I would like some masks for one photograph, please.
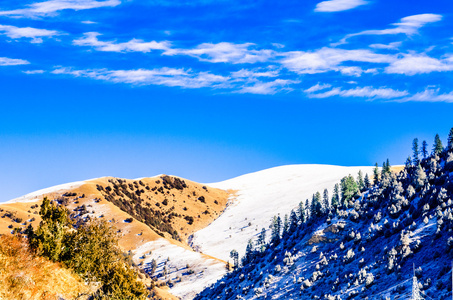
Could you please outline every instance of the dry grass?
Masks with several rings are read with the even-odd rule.
[[[0,299],[29,300],[39,299],[52,300],[61,297],[67,299],[74,299],[80,294],[89,292],[89,287],[85,285],[81,279],[69,270],[64,268],[59,264],[51,262],[41,257],[34,256],[30,251],[26,242],[21,238],[14,236],[0,236]]]

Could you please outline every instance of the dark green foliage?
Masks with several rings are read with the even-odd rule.
[[[415,165],[418,165],[419,161],[419,153],[418,138],[415,138],[413,141],[413,147],[412,145],[413,155],[413,161]]]
[[[371,187],[371,183],[369,179],[368,174],[365,174],[364,183],[364,187],[365,189],[369,189]]]
[[[438,134],[436,134],[433,147],[433,153],[437,155],[441,153],[443,151],[443,147],[442,143]]]
[[[453,127],[452,127],[449,132],[447,140],[447,150],[449,150],[449,151],[453,150]]]
[[[353,177],[350,175],[341,179],[341,191],[342,203],[343,207],[349,207],[348,202],[357,194],[359,190],[356,182]]]
[[[127,263],[118,246],[118,236],[115,230],[104,221],[93,220],[80,224],[73,231],[73,223],[66,208],[56,205],[46,197],[41,206],[40,213],[42,220],[36,231],[30,226],[25,230],[31,247],[37,254],[62,263],[73,270],[87,280],[100,283],[100,288],[93,297],[97,299],[144,299],[146,295],[145,286],[137,280],[137,275]]]
[[[323,195],[322,206],[322,210],[324,214],[327,210],[328,212],[329,206],[329,197],[328,190],[326,189],[324,189]]]
[[[423,159],[426,159],[428,155],[428,151],[427,150],[428,145],[426,141],[424,140],[422,143],[422,153]]]
[[[333,209],[335,209],[339,207],[340,199],[340,189],[338,184],[335,184],[334,189],[333,195],[331,201],[331,205]]]
[[[317,193],[313,194],[312,198],[311,207],[311,216],[313,217],[317,217],[321,215],[322,213],[321,195],[320,194],[318,191]]]
[[[377,162],[376,162],[374,170],[374,176],[373,181],[374,179],[374,185],[377,185],[379,182],[379,171]]]

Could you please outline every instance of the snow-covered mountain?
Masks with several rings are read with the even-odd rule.
[[[380,299],[452,299],[452,277],[451,262],[453,258],[453,149],[451,148],[424,158],[419,165],[407,165],[399,172],[392,172],[388,169],[382,170],[379,181],[369,187],[358,190],[353,181],[343,181],[339,206],[317,211],[317,207],[310,204],[297,214],[285,229],[275,222],[272,227],[272,240],[263,243],[255,239],[244,256],[240,259],[241,265],[198,295],[197,300],[210,299]],[[416,294],[422,297],[412,298]]]
[[[229,254],[231,250],[236,249],[240,256],[244,255],[248,240],[255,238],[260,233],[262,228],[268,229],[273,217],[279,215],[283,218],[285,214],[289,214],[292,209],[296,209],[299,203],[307,199],[311,199],[313,194],[328,189],[331,195],[335,184],[340,182],[341,178],[352,174],[355,178],[360,170],[371,175],[373,167],[347,167],[327,165],[290,165],[277,167],[241,176],[221,182],[208,184],[208,186],[221,189],[234,191],[223,214],[208,226],[193,235],[192,245],[202,252],[226,261],[230,259]]]

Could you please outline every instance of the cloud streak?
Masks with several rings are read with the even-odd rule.
[[[74,40],[72,44],[79,46],[87,46],[94,47],[97,51],[112,52],[138,52],[147,53],[153,50],[170,50],[170,42],[166,41],[160,42],[152,41],[148,42],[138,39],[133,39],[127,42],[121,43],[117,43],[114,41],[100,41],[98,38],[101,34],[97,32],[89,32],[84,34],[84,37]]]
[[[117,83],[124,83],[142,85],[159,85],[172,87],[193,88],[211,87],[212,88],[221,87],[225,85],[230,78],[206,72],[202,72],[196,73],[189,70],[172,68],[148,69],[124,70],[93,69],[83,70],[77,70],[65,67],[59,67],[52,71],[51,74],[64,75],[71,75],[75,77],[83,77]]]
[[[77,11],[104,7],[113,7],[117,6],[121,4],[121,0],[106,0],[102,1],[90,0],[48,0],[50,1],[38,2],[29,5],[25,8],[4,11],[0,11],[0,16],[21,17],[27,17],[31,18],[38,17],[55,16],[59,11],[66,10],[73,10]]]
[[[23,65],[27,65],[31,63],[26,60],[20,59],[15,59],[4,57],[0,57],[0,66],[10,66]]]
[[[40,29],[28,27],[18,27],[7,25],[0,25],[0,33],[5,35],[12,39],[28,38],[31,39],[31,43],[43,43],[43,37],[51,38],[61,34],[57,31],[53,30]]]
[[[314,93],[316,92],[330,87],[330,85],[325,85],[323,86],[318,84],[305,90],[309,98],[327,98],[336,96],[345,97],[354,97],[374,99],[392,99],[404,97],[410,94],[406,91],[402,91],[396,90],[389,88],[374,88],[370,86],[363,87],[359,87],[352,89],[348,89],[344,90],[340,88],[336,87],[324,92],[320,93]]]
[[[394,28],[385,29],[379,30],[367,30],[356,33],[346,35],[339,43],[333,45],[338,45],[346,43],[348,39],[358,36],[369,35],[389,35],[404,34],[409,36],[413,35],[417,33],[419,29],[428,24],[438,22],[442,19],[442,15],[436,14],[419,14],[406,17],[401,19],[399,23],[394,23]]]
[[[344,11],[356,8],[356,7],[368,4],[368,2],[363,0],[331,0],[327,1],[324,1],[317,4],[315,10],[317,12],[335,12]]]

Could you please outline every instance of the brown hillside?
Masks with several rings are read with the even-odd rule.
[[[12,299],[16,300],[23,299],[31,300],[36,299],[45,299],[49,300],[65,298],[66,299],[74,299],[80,294],[86,294],[93,291],[76,275],[69,270],[64,268],[59,264],[51,262],[44,258],[34,256],[28,249],[27,243],[21,239],[14,236],[0,236],[0,299]]]

